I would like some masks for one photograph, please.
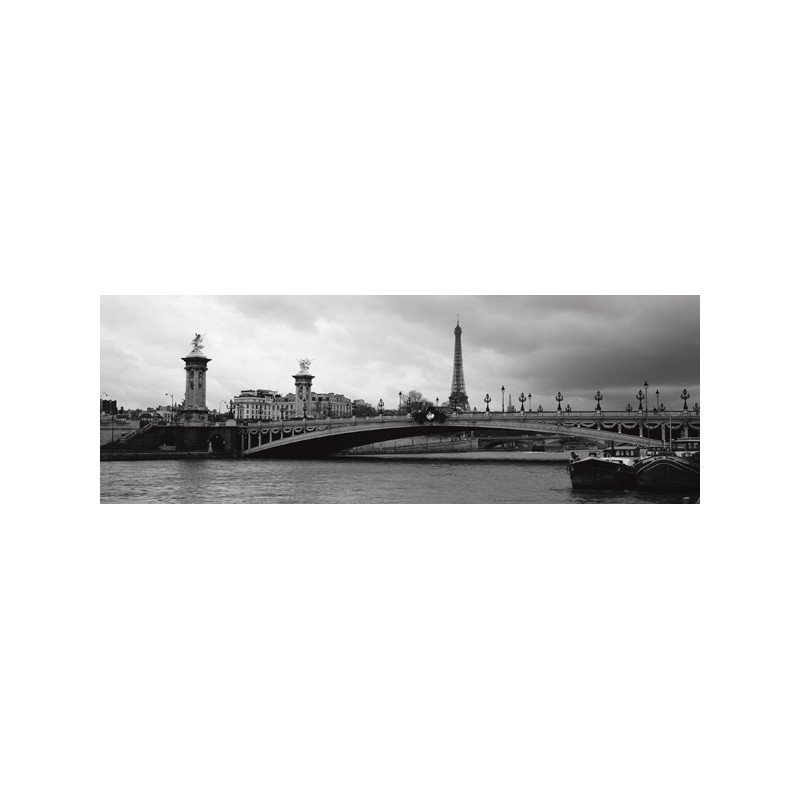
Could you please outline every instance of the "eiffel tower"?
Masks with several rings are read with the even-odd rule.
[[[453,371],[451,391],[449,398],[449,406],[454,409],[458,409],[469,411],[469,400],[466,392],[463,368],[463,361],[461,341],[461,336],[462,330],[457,316],[457,324],[454,330],[455,341]]]

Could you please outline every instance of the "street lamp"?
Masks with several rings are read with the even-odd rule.
[[[436,400],[436,407],[440,406],[439,405],[439,399],[437,395]]]
[[[399,394],[399,400],[398,413],[402,415],[402,391],[401,391],[397,394]]]
[[[647,399],[648,389],[648,382],[646,381],[644,382],[645,394],[645,416],[647,416],[648,410],[648,403]]]
[[[529,412],[533,411],[532,410],[531,393],[529,393],[528,396],[528,404]]]
[[[570,413],[572,410],[570,404],[567,404],[565,409],[567,413]]]
[[[520,395],[519,399],[521,404],[521,413],[523,413],[524,415],[525,409],[524,405],[526,398],[524,393],[523,391]]]
[[[696,401],[693,406],[693,410],[695,413],[699,413],[700,409],[700,407],[698,403]]]
[[[629,402],[626,407],[626,411],[629,412],[633,411],[632,406]]]
[[[381,397],[378,404],[379,410],[379,415],[381,416],[383,415],[384,407],[384,402]]]
[[[489,402],[490,403],[492,398],[490,396],[487,392],[484,398],[484,402],[486,403],[486,413],[490,412]]]
[[[504,399],[505,387],[501,386],[502,399],[501,402],[501,412],[505,412]]]
[[[641,388],[635,396],[635,399],[638,399],[639,403],[639,408],[637,409],[641,412],[643,409],[642,405],[642,401],[645,397],[645,395],[642,391]]]
[[[556,400],[558,404],[558,412],[562,411],[561,407],[561,403],[564,399],[564,398],[561,392],[559,391],[555,397]]]
[[[656,408],[660,409],[659,400],[660,394],[659,390],[656,390],[655,395],[656,393]]]
[[[687,401],[690,396],[690,395],[685,388],[680,396],[684,401],[683,411],[688,411],[688,406],[686,401]]]
[[[595,411],[600,413],[601,409],[600,402],[603,398],[603,396],[599,390],[595,394],[594,398],[597,402],[597,405]]]

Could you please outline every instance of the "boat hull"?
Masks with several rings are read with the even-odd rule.
[[[646,490],[669,491],[675,491],[700,490],[700,472],[699,459],[679,458],[672,455],[658,455],[641,460],[634,468],[634,476],[636,488]]]
[[[573,489],[620,489],[627,488],[633,485],[633,471],[631,467],[617,462],[608,461],[601,459],[587,458],[569,464],[569,473]]]

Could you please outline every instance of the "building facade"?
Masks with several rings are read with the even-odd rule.
[[[250,389],[241,391],[231,402],[235,419],[245,421],[276,421],[303,418],[302,403],[306,408],[305,413],[307,418],[321,419],[328,417],[338,418],[353,416],[353,401],[339,393],[319,393],[310,391],[298,406],[298,396],[294,393],[281,394],[277,391],[266,389]]]

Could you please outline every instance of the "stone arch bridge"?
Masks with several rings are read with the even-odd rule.
[[[420,436],[445,436],[463,432],[510,436],[537,434],[547,437],[594,439],[599,443],[612,440],[616,443],[637,446],[652,445],[654,440],[663,441],[681,436],[699,436],[699,414],[654,414],[644,417],[624,412],[617,414],[608,412],[555,414],[533,414],[478,413],[453,415],[443,422],[419,423],[405,417],[395,416],[349,419],[305,420],[252,424],[242,430],[241,452],[243,457],[278,458],[313,458],[368,444]]]

